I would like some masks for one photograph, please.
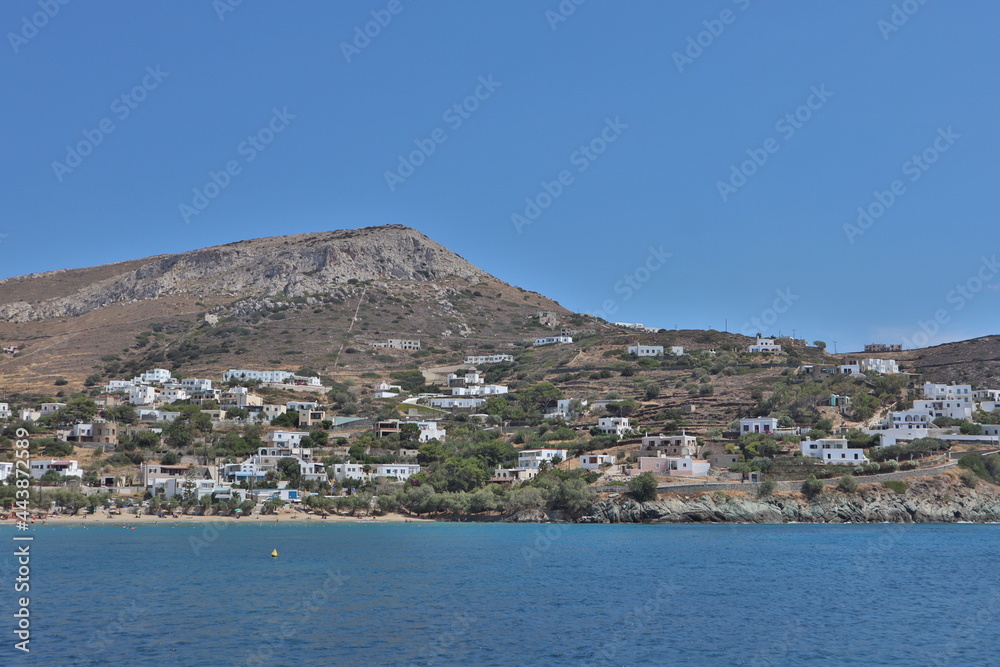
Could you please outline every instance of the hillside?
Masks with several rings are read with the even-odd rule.
[[[60,377],[79,387],[94,371],[109,376],[152,364],[167,366],[189,376],[200,372],[215,377],[229,366],[307,368],[331,372],[342,367],[362,371],[381,366],[408,365],[413,356],[394,350],[377,350],[367,344],[393,338],[419,339],[434,354],[463,350],[488,350],[550,333],[533,316],[540,311],[571,315],[554,301],[498,280],[410,227],[390,226],[260,239],[97,267],[29,275],[0,281],[0,342],[22,346],[20,354],[0,360],[5,389],[46,391]]]

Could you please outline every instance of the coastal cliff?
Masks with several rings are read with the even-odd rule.
[[[950,474],[915,481],[901,494],[879,484],[861,484],[855,493],[845,493],[828,488],[811,500],[799,494],[782,493],[762,498],[745,494],[706,493],[695,496],[666,496],[656,501],[641,503],[626,497],[600,500],[575,521],[582,523],[875,523],[988,522],[1000,521],[1000,488],[981,481],[975,489],[969,488]]]

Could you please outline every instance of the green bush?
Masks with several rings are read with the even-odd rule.
[[[811,499],[817,496],[822,492],[824,484],[821,480],[817,479],[815,475],[810,475],[803,483],[802,488],[802,492],[806,497]]]
[[[839,480],[838,489],[846,493],[855,493],[858,487],[858,483],[852,475],[845,475]]]
[[[636,500],[640,502],[647,502],[657,500],[657,482],[651,473],[645,472],[629,480],[628,485],[630,495]]]
[[[772,480],[766,480],[761,482],[758,488],[758,496],[763,498],[771,495],[774,491],[776,487],[776,483]]]
[[[964,485],[971,489],[976,488],[979,478],[977,474],[971,470],[964,470],[960,473],[960,477]]]
[[[904,494],[908,488],[906,483],[900,480],[891,480],[889,481],[885,481],[882,483],[884,487],[889,489],[893,491],[898,494]]]

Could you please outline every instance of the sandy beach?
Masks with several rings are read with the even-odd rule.
[[[120,514],[110,515],[103,510],[90,515],[38,515],[31,525],[145,525],[158,524],[169,525],[216,523],[274,524],[289,523],[398,523],[434,522],[432,519],[416,518],[393,513],[375,517],[330,515],[324,516],[293,510],[289,510],[269,515],[256,515],[244,517],[177,515],[166,514],[162,517],[151,515]],[[0,526],[14,526],[17,519],[2,519]]]

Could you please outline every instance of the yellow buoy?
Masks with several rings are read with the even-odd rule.
[[[278,553],[276,549],[271,552],[271,556],[276,558],[277,556],[278,558]]]

